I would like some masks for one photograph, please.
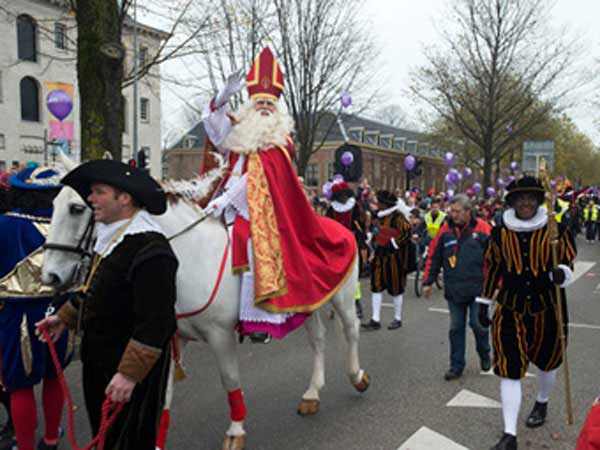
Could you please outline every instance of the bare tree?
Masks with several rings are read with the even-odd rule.
[[[441,32],[446,44],[444,48],[432,48],[426,51],[427,64],[413,74],[412,92],[431,107],[440,118],[458,132],[458,138],[471,144],[476,153],[473,158],[483,168],[483,182],[490,184],[494,162],[498,163],[507,153],[514,150],[514,144],[563,107],[568,94],[581,82],[573,75],[574,45],[563,36],[550,33],[543,26],[550,6],[546,0],[454,0],[450,30]]]
[[[125,74],[123,65],[125,49],[122,43],[123,29],[125,25],[133,27],[139,26],[128,17],[134,0],[67,0],[75,15],[77,26],[77,69],[81,108],[81,140],[82,158],[87,159],[100,158],[107,150],[119,161],[122,153],[122,134],[123,114],[122,89],[134,80],[134,73]],[[152,68],[185,52],[190,41],[205,28],[206,20],[198,22],[190,34],[184,37],[178,34],[179,42],[173,43],[170,39],[175,36],[193,0],[177,1],[177,14],[171,28],[168,39],[164,40],[159,49],[144,66],[139,68],[137,78],[147,75]]]
[[[406,128],[410,128],[413,126],[409,120],[407,115],[401,106],[396,104],[390,104],[378,110],[375,115],[376,118],[387,124],[395,127]]]
[[[196,93],[203,96],[215,94],[229,74],[238,70],[248,70],[254,59],[267,44],[272,48],[284,73],[286,86],[283,97],[289,111],[295,120],[297,149],[296,163],[298,172],[303,174],[311,155],[319,149],[327,136],[327,130],[337,123],[331,117],[339,108],[339,97],[345,90],[353,94],[355,106],[358,110],[370,101],[376,91],[373,81],[378,53],[365,24],[360,20],[359,13],[364,0],[216,0],[212,2],[214,15],[210,25],[210,32],[197,37],[198,53],[189,59],[199,64],[199,73],[206,75]],[[231,102],[235,108],[241,103],[242,99],[240,95]],[[324,128],[326,133],[319,133]]]

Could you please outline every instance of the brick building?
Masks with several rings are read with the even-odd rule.
[[[420,133],[391,126],[360,116],[341,114],[341,127],[333,114],[324,120],[316,139],[321,146],[311,157],[305,173],[305,185],[317,187],[321,186],[334,175],[334,160],[335,150],[345,143],[344,130],[349,143],[361,147],[363,163],[363,176],[366,176],[373,187],[391,189],[406,187],[406,171],[404,167],[404,159],[409,153],[423,161],[421,168],[423,172],[421,176],[410,182],[410,186],[418,186],[422,189],[433,188],[437,191],[445,189],[444,178],[447,168],[444,163],[443,156],[445,150],[437,149],[427,143],[426,136]],[[203,125],[200,123],[193,128],[172,148],[165,151],[165,176],[173,179],[189,178],[196,174],[200,167],[205,136]]]

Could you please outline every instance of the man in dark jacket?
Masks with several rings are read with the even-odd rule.
[[[443,266],[445,297],[448,303],[450,314],[450,328],[449,332],[450,348],[450,367],[443,377],[447,380],[454,380],[461,376],[465,366],[466,315],[469,311],[469,324],[474,334],[482,370],[487,371],[491,366],[490,355],[489,330],[481,327],[478,322],[478,306],[474,299],[481,294],[484,274],[484,255],[491,227],[484,221],[473,216],[471,203],[466,195],[460,194],[450,201],[450,217],[443,225],[430,245],[424,276],[424,295],[428,298],[431,294],[431,287]]]
[[[83,388],[86,406],[93,434],[97,434],[100,428],[102,405],[107,394],[113,401],[126,403],[106,437],[105,450],[154,450],[159,419],[163,409],[170,356],[170,340],[176,330],[175,303],[175,279],[178,262],[164,233],[152,218],[151,214],[160,215],[166,211],[166,199],[164,191],[146,172],[112,160],[96,160],[80,165],[61,180],[63,185],[70,186],[93,208],[95,220],[98,224],[93,259],[82,294],[68,301],[60,310],[37,324],[39,328],[46,326],[52,339],[56,339],[66,327],[75,328],[80,324],[84,332],[81,347],[81,358],[83,365]]]

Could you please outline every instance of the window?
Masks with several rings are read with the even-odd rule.
[[[328,162],[327,167],[327,177],[328,179],[332,179],[334,175],[334,163],[332,162]]]
[[[12,163],[12,168],[17,169],[19,168],[19,161],[17,160],[13,160]]]
[[[306,168],[306,184],[309,186],[318,186],[319,182],[319,168],[318,164],[314,163],[312,164],[308,164]]]
[[[18,53],[18,57],[20,60],[33,61],[33,62],[37,61],[37,51],[36,47],[37,35],[37,29],[36,24],[32,17],[25,15],[20,15],[17,19],[17,33]]]
[[[63,50],[66,49],[66,25],[62,23],[56,22],[55,25],[55,48]]]
[[[149,99],[147,98],[141,98],[140,101],[140,117],[141,121],[147,122],[151,121],[149,119]]]
[[[147,47],[141,47],[139,48],[138,61],[138,69],[140,69],[144,67],[147,63],[148,49]]]
[[[5,145],[5,136],[4,134],[0,134],[0,150],[4,150],[6,148]]]
[[[39,109],[39,104],[38,85],[35,79],[28,77],[24,77],[20,83],[21,116],[22,120],[39,122],[40,118]]]
[[[6,161],[0,160],[0,172],[5,172],[7,169],[6,165]]]

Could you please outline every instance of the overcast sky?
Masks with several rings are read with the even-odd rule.
[[[382,51],[382,74],[386,84],[383,90],[387,104],[399,104],[415,120],[416,116],[413,112],[418,108],[408,101],[406,92],[410,84],[409,74],[411,70],[423,64],[423,44],[432,45],[441,41],[435,24],[442,22],[450,0],[366,0],[364,14],[373,24],[373,31]],[[578,36],[589,68],[595,65],[600,68],[600,64],[594,61],[600,60],[600,0],[548,0],[549,5],[554,3],[550,26],[555,27],[566,27]],[[577,102],[577,106],[568,112],[580,128],[594,139],[595,143],[600,146],[600,112],[582,100]],[[163,88],[163,117],[168,121],[167,128],[174,122],[183,104]]]

